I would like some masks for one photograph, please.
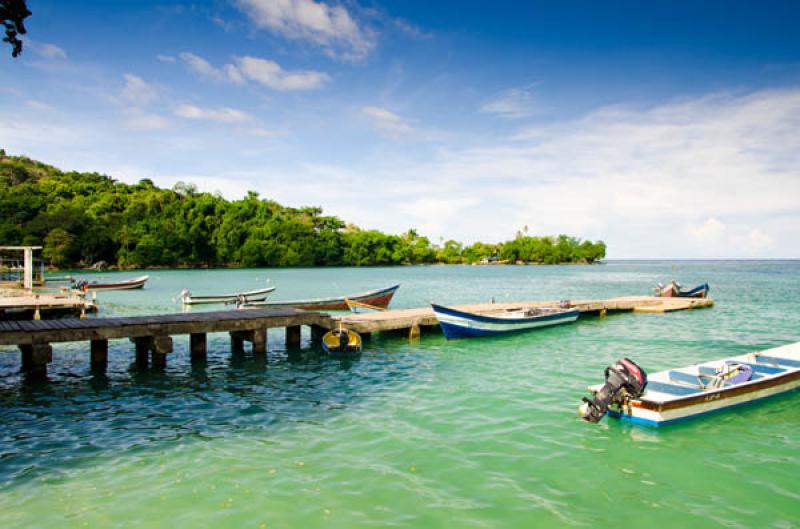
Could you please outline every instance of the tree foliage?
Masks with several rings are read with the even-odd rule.
[[[363,230],[326,214],[318,207],[290,208],[251,192],[241,199],[229,201],[216,194],[200,192],[192,185],[179,182],[171,189],[157,188],[150,179],[143,179],[133,186],[96,173],[63,172],[53,167],[22,157],[9,157],[0,149],[0,245],[44,245],[46,258],[57,267],[88,265],[101,260],[124,267],[199,266],[287,267],[292,266],[364,266],[435,263],[472,263],[486,257],[498,256],[503,259],[541,263],[593,262],[605,256],[605,243],[585,241],[564,235],[556,237],[533,237],[519,233],[514,240],[498,244],[477,243],[467,246],[451,239],[438,246],[412,229],[400,235],[387,234],[374,230]]]

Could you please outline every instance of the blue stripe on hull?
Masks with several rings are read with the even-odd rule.
[[[730,405],[712,410],[664,421],[655,421],[627,415],[610,409],[608,411],[609,416],[628,422],[635,424],[653,427],[661,427],[683,422],[697,418],[714,414],[749,405],[761,403],[772,398],[784,396],[796,391],[800,388],[793,388],[775,394],[769,395],[748,401]]]

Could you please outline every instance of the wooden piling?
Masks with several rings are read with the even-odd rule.
[[[22,362],[22,370],[29,375],[36,378],[45,378],[47,374],[47,364],[52,363],[52,345],[44,343],[36,343],[28,345],[24,345],[18,346],[21,352]]]
[[[108,340],[104,340],[92,340],[90,345],[91,367],[94,370],[102,370],[106,368],[108,361]]]
[[[190,352],[192,360],[205,360],[207,357],[207,333],[192,333],[190,336]]]
[[[317,325],[311,325],[311,340],[313,343],[317,343],[321,342],[323,337],[327,331],[327,328]]]
[[[146,367],[149,362],[149,352],[151,348],[152,337],[137,337],[135,338],[131,338],[135,345],[136,364],[141,367]]]
[[[230,331],[231,348],[231,352],[235,354],[240,354],[244,353],[244,337],[242,331]]]
[[[268,338],[266,329],[254,329],[251,334],[250,340],[252,344],[252,350],[254,354],[259,355],[265,355],[267,351],[267,346]]]
[[[153,337],[152,344],[152,361],[151,363],[153,368],[165,368],[167,363],[166,359],[167,355],[173,351],[173,339],[169,336],[162,335]]]
[[[286,344],[287,348],[296,348],[300,346],[301,342],[301,326],[287,326],[286,329]]]

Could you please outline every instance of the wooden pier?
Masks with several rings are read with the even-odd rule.
[[[312,340],[319,340],[326,329],[345,327],[365,335],[385,331],[407,331],[412,338],[418,336],[421,328],[439,326],[431,308],[404,309],[364,314],[333,315],[296,309],[262,308],[128,317],[23,321],[0,321],[0,346],[17,346],[21,352],[22,370],[34,376],[46,376],[47,366],[52,360],[52,344],[61,342],[90,341],[90,361],[93,369],[104,369],[108,359],[108,339],[129,339],[134,345],[137,363],[146,365],[148,361],[156,368],[164,367],[173,348],[172,335],[189,335],[191,359],[205,359],[206,353],[207,333],[226,332],[230,335],[232,353],[243,352],[245,342],[251,343],[253,354],[262,355],[267,353],[267,328],[285,328],[287,347],[300,347],[302,325],[311,327]],[[613,312],[628,311],[650,313],[660,313],[713,306],[713,299],[661,298],[639,296],[607,299],[570,301],[570,305],[585,313],[603,315]],[[560,301],[531,301],[526,302],[453,305],[458,309],[484,314],[490,314],[518,308],[557,307]]]
[[[173,351],[172,335],[190,335],[191,358],[206,358],[206,334],[212,332],[229,332],[232,352],[243,352],[245,342],[251,342],[254,354],[267,354],[267,328],[286,328],[286,345],[299,346],[301,337],[301,325],[309,325],[319,329],[320,320],[324,318],[323,314],[295,309],[255,309],[251,310],[234,310],[128,317],[26,321],[0,321],[0,345],[14,345],[20,347],[23,371],[39,376],[46,376],[47,365],[52,361],[52,343],[64,342],[89,341],[92,368],[105,369],[108,356],[108,339],[129,339],[134,343],[137,363],[147,364],[149,352],[152,367],[165,367],[167,355]]]

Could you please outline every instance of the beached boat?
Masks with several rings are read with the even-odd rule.
[[[673,280],[666,285],[659,283],[654,290],[655,296],[660,297],[679,297],[702,298],[706,298],[710,289],[708,283],[701,284],[692,289],[684,291],[679,283]]]
[[[76,281],[73,283],[74,288],[85,291],[110,290],[126,290],[139,289],[143,288],[149,277],[146,275],[131,279],[108,283],[102,283],[95,281],[90,282],[85,280]]]
[[[618,369],[619,362],[606,370],[606,384],[589,388],[594,395],[592,399],[585,398],[581,410],[582,417],[591,422],[598,422],[607,411],[610,416],[640,424],[652,426],[662,426],[755,402],[800,388],[800,342],[779,347],[698,364],[678,369],[667,370],[642,376],[644,384],[629,375],[636,370]]]
[[[380,307],[366,303],[361,302],[353,300],[349,298],[345,298],[345,303],[352,313],[366,313],[386,311],[386,307]]]
[[[275,286],[262,289],[232,294],[218,295],[194,295],[187,289],[182,290],[178,297],[184,305],[216,304],[229,303],[242,303],[264,301],[269,294],[277,289]]]
[[[277,301],[251,302],[240,305],[245,308],[259,307],[294,308],[309,310],[348,310],[346,299],[378,307],[384,308],[388,306],[393,296],[400,285],[395,285],[388,287],[359,294],[338,297],[303,300]]]
[[[350,330],[341,328],[329,331],[323,336],[322,342],[322,346],[325,351],[332,355],[349,355],[361,353],[362,348],[362,340],[359,334]]]
[[[573,322],[579,317],[579,310],[566,308],[541,308],[519,309],[488,315],[476,314],[438,305],[432,303],[432,307],[446,338],[451,339],[481,336],[486,336],[531,330],[544,327]]]

